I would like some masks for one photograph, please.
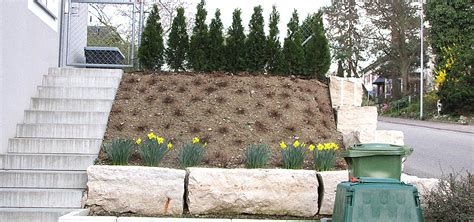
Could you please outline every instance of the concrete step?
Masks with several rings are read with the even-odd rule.
[[[39,124],[18,124],[16,132],[17,137],[30,137],[53,138],[89,138],[102,139],[104,135],[106,128],[106,124],[58,124],[43,123]]]
[[[0,208],[20,208],[34,207],[49,208],[53,207],[60,208],[81,208],[81,200],[83,193],[83,189],[41,189],[19,188],[0,188]]]
[[[85,189],[87,181],[87,175],[86,171],[53,171],[31,170],[0,170],[0,187],[7,188],[66,188]]]
[[[0,208],[0,221],[11,222],[57,222],[59,217],[63,215],[67,214],[80,208]]]
[[[109,112],[96,112],[74,111],[58,111],[36,110],[26,110],[24,117],[24,123],[49,123],[72,124],[107,124]]]
[[[109,112],[112,106],[113,100],[88,99],[61,99],[39,98],[31,98],[31,110],[39,110],[62,111],[90,111],[105,112]]]
[[[5,169],[8,170],[17,170],[21,169],[26,170],[46,170],[69,171],[82,171],[86,170],[88,166],[92,165],[97,157],[97,155],[79,154],[6,154]]]
[[[92,77],[62,76],[58,76],[48,75],[43,77],[42,86],[56,86],[79,87],[112,87],[117,88],[120,82],[120,78],[112,77]]]
[[[9,138],[8,152],[11,153],[64,153],[89,154],[93,154],[98,155],[102,141],[101,139],[65,139],[43,138]]]
[[[88,69],[78,68],[49,68],[48,73],[48,75],[61,76],[72,76],[103,77],[112,77],[121,78],[123,73],[124,72],[120,69],[94,69],[86,68]]]
[[[58,87],[38,86],[38,98],[64,98],[87,99],[105,99],[114,100],[116,93],[116,88],[108,87]]]

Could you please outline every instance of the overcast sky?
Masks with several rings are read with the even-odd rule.
[[[280,38],[283,39],[286,35],[287,28],[286,26],[295,8],[299,12],[300,24],[308,14],[317,12],[322,7],[331,5],[331,0],[206,0],[206,8],[208,12],[207,20],[209,24],[214,15],[216,9],[219,8],[221,11],[221,19],[226,30],[228,29],[232,22],[232,14],[235,8],[240,8],[242,12],[242,19],[245,30],[248,31],[248,23],[253,12],[253,8],[256,6],[261,5],[263,9],[263,13],[265,21],[265,31],[268,32],[268,27],[269,15],[272,9],[275,4],[280,14],[280,22],[279,26],[280,34]],[[196,6],[201,0],[184,0],[192,5],[187,10],[191,10],[193,15],[196,13]]]

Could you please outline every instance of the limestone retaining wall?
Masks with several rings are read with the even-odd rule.
[[[130,166],[90,166],[88,170],[88,189],[86,207],[97,207],[110,213],[133,213],[146,216],[179,216],[183,214],[186,207],[190,215],[237,215],[246,214],[284,216],[313,217],[319,212],[320,215],[331,215],[334,204],[337,184],[347,180],[348,174],[347,170],[341,171],[318,172],[310,170],[262,169],[229,169],[207,168],[190,168],[186,170],[179,170],[163,168]],[[425,194],[437,184],[438,180],[402,175],[402,181],[413,184],[417,187],[421,195]]]

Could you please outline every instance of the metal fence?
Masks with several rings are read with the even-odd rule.
[[[142,3],[135,0],[70,0],[68,7],[66,33],[66,65],[70,66],[83,67],[120,68],[129,67],[133,67],[136,62],[135,54],[140,36],[140,27],[142,15]]]

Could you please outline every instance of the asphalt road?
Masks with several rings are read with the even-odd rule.
[[[474,172],[474,126],[464,126],[452,124],[437,123],[422,121],[398,119],[392,118],[379,117],[377,129],[384,130],[399,130],[404,132],[405,140],[405,144],[414,148],[414,153],[406,160],[405,165],[404,172],[408,174],[420,177],[437,177],[441,176],[442,172],[447,173],[465,171]]]

